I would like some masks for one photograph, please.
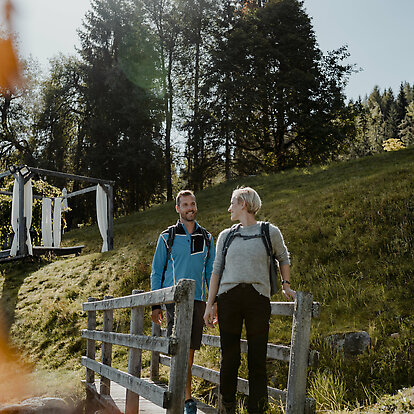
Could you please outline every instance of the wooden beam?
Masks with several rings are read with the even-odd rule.
[[[7,172],[0,173],[0,179],[4,178],[13,174],[9,171],[5,171]]]
[[[64,197],[61,198],[70,198],[75,196],[84,194],[89,192],[96,191],[97,185],[80,190],[70,193],[69,193]]]
[[[271,314],[274,315],[289,316],[293,316],[294,312],[295,303],[293,302],[271,302]],[[318,318],[320,317],[321,306],[319,302],[313,302],[312,307],[311,317]]]
[[[11,196],[12,198],[13,194],[14,193],[7,191],[0,191],[0,194],[3,195]],[[42,199],[45,198],[39,195],[33,195],[33,199]]]
[[[102,344],[101,357],[101,361],[103,365],[111,366],[112,362],[112,343],[103,342]],[[103,311],[103,331],[111,332],[113,327],[113,309],[108,309]],[[106,395],[110,395],[110,380],[104,376],[101,376],[100,389],[100,393]],[[105,299],[112,299],[112,296],[105,296]]]
[[[136,307],[131,309],[130,332],[131,337],[132,336],[138,337],[143,335],[144,325],[144,307]],[[128,373],[138,378],[141,378],[141,371],[142,351],[138,348],[130,348],[128,355]],[[139,395],[127,389],[126,393],[125,414],[135,414],[139,413]],[[133,289],[132,294],[136,294],[143,293],[143,291]]]
[[[31,171],[40,175],[48,175],[60,178],[62,178],[70,180],[80,181],[84,181],[97,184],[107,184],[114,185],[115,183],[114,181],[110,180],[99,179],[95,178],[65,173],[48,170],[44,169],[29,167]]]
[[[288,389],[286,409],[286,414],[302,414],[305,410],[306,390],[307,368],[309,361],[309,350],[312,308],[312,294],[304,292],[296,292],[295,309],[292,326],[291,347],[292,349],[290,358],[288,380]]]
[[[135,349],[139,349],[151,351],[160,352],[167,354],[171,354],[174,352],[176,344],[176,339],[172,338],[153,337],[142,335],[134,335],[110,332],[106,332],[93,330],[82,330],[81,334],[82,338],[97,341],[101,341],[115,345],[124,346]]]
[[[86,357],[81,357],[81,364],[87,368],[91,369],[100,375],[105,377],[136,393],[146,399],[163,408],[167,408],[170,398],[170,393],[165,389],[161,387],[134,376],[118,370],[90,359]]]
[[[193,363],[192,372],[193,376],[197,377],[216,384],[220,384],[220,372],[215,370],[194,364]],[[268,387],[268,396],[276,400],[282,400],[284,403],[286,400],[287,392],[272,387]],[[250,395],[249,394],[248,380],[238,377],[237,387],[237,391],[246,395]],[[161,355],[160,357],[160,361],[163,365],[170,366],[171,362],[171,358],[167,356]]]
[[[178,284],[174,293],[175,309],[175,313],[173,334],[178,340],[176,353],[171,358],[170,372],[168,388],[173,398],[170,405],[167,410],[167,414],[176,414],[183,413],[184,409],[185,395],[185,391],[187,379],[189,352],[191,337],[191,331],[193,315],[195,287],[195,281],[190,279],[181,279]]]
[[[157,305],[163,303],[170,303],[174,302],[174,295],[176,290],[179,285],[174,286],[157,290],[136,295],[131,295],[107,300],[103,300],[90,303],[85,302],[82,306],[84,311],[94,310],[99,311],[109,309],[116,309],[145,306]]]

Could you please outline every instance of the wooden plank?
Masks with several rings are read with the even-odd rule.
[[[155,381],[159,379],[159,370],[160,356],[159,352],[155,351],[151,352],[150,372],[150,376],[151,380]],[[152,336],[155,337],[160,337],[161,333],[161,326],[157,324],[153,323],[152,324]]]
[[[271,302],[271,314],[274,315],[289,316],[293,316],[295,303],[293,302]],[[321,306],[319,302],[313,302],[311,312],[312,317],[317,318],[321,317],[320,316]]]
[[[305,410],[306,390],[307,367],[309,360],[309,349],[312,307],[312,294],[303,292],[296,292],[295,311],[293,318],[291,342],[291,353],[289,366],[288,383],[288,390],[286,410],[286,414],[303,414]]]
[[[111,366],[112,360],[112,343],[103,342],[102,345],[101,360],[102,364],[106,365]],[[112,331],[113,325],[113,309],[108,309],[103,311],[103,331],[109,332]],[[106,395],[110,395],[110,383],[109,379],[103,377],[101,380],[100,389],[100,393]],[[105,300],[112,299],[112,296],[105,296]]]
[[[80,254],[85,245],[81,245],[77,246],[57,247],[33,246],[33,254],[34,256],[38,256],[43,255],[47,253],[52,253],[57,256],[61,256],[73,254],[77,255]]]
[[[64,197],[61,198],[69,198],[84,194],[91,192],[96,191],[97,185],[90,187],[69,193]]]
[[[0,258],[3,258],[11,256],[10,255],[10,251],[12,250],[8,249],[6,250],[4,250],[0,251]]]
[[[143,306],[138,308],[131,308],[130,334],[134,336],[142,336],[144,327],[144,310]],[[142,350],[135,348],[130,348],[128,358],[128,373],[138,378],[141,378],[141,366]],[[125,414],[135,414],[139,412],[139,395],[127,389],[126,393]],[[143,293],[143,291],[133,290],[131,294],[136,294]]]
[[[193,364],[192,371],[193,376],[197,377],[216,384],[220,384],[220,372],[215,370],[204,367],[199,365]],[[270,397],[276,400],[282,400],[284,403],[286,400],[286,392],[272,387],[268,387],[268,393]],[[238,377],[237,391],[242,393],[246,395],[250,395],[249,394],[248,380]],[[170,366],[171,358],[162,354],[160,357],[160,363],[167,366]]]
[[[181,279],[177,285],[174,296],[175,304],[175,317],[173,334],[172,336],[178,338],[177,348],[176,352],[171,359],[169,385],[169,391],[173,397],[170,405],[167,410],[167,414],[183,414],[185,397],[185,391],[187,380],[189,352],[193,314],[195,286],[195,281],[188,279]]]
[[[271,308],[271,314],[274,315],[288,316],[292,316],[294,311],[294,302],[270,302]]]
[[[163,303],[170,303],[174,302],[174,295],[178,285],[136,295],[131,295],[107,300],[103,300],[92,303],[83,303],[82,307],[84,311],[94,310],[99,311],[110,309],[116,309],[155,305]]]
[[[82,330],[81,334],[83,338],[106,342],[115,345],[125,346],[131,348],[165,353],[170,354],[174,353],[177,341],[175,338],[167,338],[139,335],[134,335],[110,332],[106,332],[94,330],[91,331],[87,330]]]
[[[87,342],[86,354],[89,359],[95,360],[96,349],[96,345],[94,340],[89,339]],[[88,330],[96,330],[96,311],[88,311],[87,318],[87,326]],[[86,383],[95,383],[95,375],[93,370],[87,369],[86,376]],[[95,298],[91,297],[87,299],[90,302],[94,302]]]
[[[0,191],[0,194],[2,195],[11,196],[12,198],[13,194],[14,193],[7,191]],[[33,195],[33,199],[43,199],[43,196],[37,195]]]
[[[272,359],[276,359],[288,362],[290,357],[290,346],[272,344],[268,343],[267,346],[267,358]],[[215,347],[220,348],[220,337],[212,335],[206,335],[204,334],[202,338],[202,343],[206,345]],[[247,353],[248,349],[248,345],[247,340],[241,339],[240,344],[241,352]]]
[[[0,258],[0,263],[4,263],[9,262],[20,260],[25,258],[29,256],[25,255],[22,255],[24,256],[18,255],[17,256],[13,256]]]
[[[6,172],[0,173],[0,179],[4,178],[13,174],[9,171],[4,171]]]
[[[157,385],[131,375],[100,363],[94,360],[91,360],[86,357],[81,357],[81,363],[82,365],[95,371],[100,375],[105,377],[132,391],[149,400],[160,407],[167,408],[170,397],[170,393],[165,389]]]
[[[115,183],[114,181],[110,180],[106,180],[89,177],[76,175],[53,171],[44,169],[29,167],[30,170],[35,173],[42,175],[48,175],[60,178],[68,179],[69,180],[84,181],[97,184],[110,184],[114,185]]]

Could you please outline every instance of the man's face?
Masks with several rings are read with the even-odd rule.
[[[180,205],[175,207],[177,212],[180,216],[180,220],[183,221],[188,221],[190,222],[195,220],[197,213],[197,207],[196,200],[194,196],[188,195],[190,196],[181,196],[180,199]]]

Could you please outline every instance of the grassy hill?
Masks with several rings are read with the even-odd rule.
[[[198,221],[216,237],[222,229],[231,225],[227,211],[232,190],[239,185],[253,186],[262,197],[263,206],[258,219],[272,221],[281,228],[292,257],[292,287],[297,290],[310,291],[322,305],[322,318],[312,324],[312,347],[321,351],[321,364],[309,373],[309,392],[317,399],[319,409],[331,409],[373,402],[379,396],[414,384],[413,337],[414,176],[414,148],[353,161],[284,172],[275,175],[241,178],[215,186],[197,194],[199,212]],[[149,289],[149,276],[152,257],[159,232],[177,219],[172,202],[141,212],[117,218],[115,222],[115,250],[100,254],[101,239],[96,225],[66,233],[63,245],[86,244],[86,248],[80,257],[0,265],[1,299],[13,342],[39,372],[53,370],[44,381],[49,391],[54,388],[59,392],[59,384],[76,384],[85,372],[78,363],[86,345],[80,338],[80,331],[86,327],[86,317],[80,306],[89,297],[130,295],[132,289]],[[323,338],[329,334],[355,330],[367,330],[372,340],[368,352],[351,360],[344,359],[325,344]],[[273,318],[269,338],[275,342],[289,343],[290,325],[288,320]],[[286,388],[287,366],[272,361],[269,365],[270,382],[277,387]],[[197,362],[218,368],[219,354],[204,350],[197,355]],[[120,312],[115,315],[115,327],[120,332],[129,331],[128,313]],[[127,351],[114,347],[114,366],[125,367],[127,363]],[[208,386],[200,381],[197,393],[208,394]],[[144,357],[144,370],[149,366],[148,357]],[[246,364],[243,360],[242,373],[246,374]],[[147,317],[146,329],[150,330],[150,321]],[[283,300],[277,294],[273,300]]]

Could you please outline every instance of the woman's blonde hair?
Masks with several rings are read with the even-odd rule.
[[[249,187],[239,187],[233,191],[232,196],[236,198],[239,204],[243,201],[246,203],[247,212],[251,214],[256,214],[260,209],[262,204],[259,196],[257,192],[253,188]]]

